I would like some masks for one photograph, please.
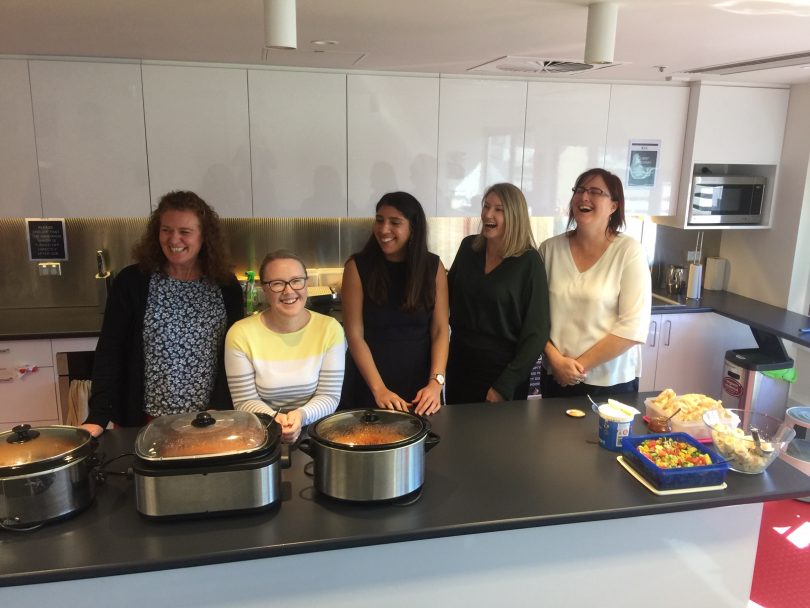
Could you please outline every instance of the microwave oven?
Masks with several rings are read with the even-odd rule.
[[[695,176],[693,181],[688,223],[692,225],[757,225],[762,223],[766,178],[756,176]]]

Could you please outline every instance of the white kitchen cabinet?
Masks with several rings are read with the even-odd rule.
[[[656,222],[681,228],[700,230],[718,229],[731,230],[768,228],[770,224],[775,205],[778,200],[775,190],[787,116],[790,92],[787,88],[708,85],[697,82],[691,86],[676,214],[670,217],[655,217]],[[718,174],[762,176],[767,180],[763,205],[763,225],[753,226],[701,225],[689,227],[688,222],[693,176],[705,170]]]
[[[436,214],[437,153],[438,141],[439,79],[426,77],[349,75],[347,83],[348,175],[348,216],[353,217],[372,217],[375,206],[382,194],[393,191],[406,191],[418,198],[428,216]]]
[[[346,186],[347,165],[346,148],[346,78],[345,74],[302,72],[248,70],[254,217],[345,217],[347,213]]]
[[[695,112],[693,129],[692,164],[702,163],[766,165],[776,165],[780,160],[790,92],[785,88],[763,88],[718,86],[699,84],[692,89],[692,102]]]
[[[550,216],[567,217],[572,188],[578,175],[588,168],[604,166],[605,148],[610,102],[611,86],[607,84],[585,84],[540,82],[529,82],[526,108],[525,142],[523,156],[522,187],[532,216]]]
[[[640,380],[640,391],[672,389],[677,393],[702,393],[716,398],[720,397],[723,368],[726,350],[757,347],[749,326],[714,313],[675,313],[671,314],[657,314],[652,316],[648,341],[642,348],[642,376]]]
[[[674,215],[677,209],[678,193],[689,100],[689,89],[685,87],[632,85],[613,84],[611,88],[610,106],[604,167],[619,176],[623,180],[626,212],[653,215]],[[658,162],[653,186],[632,186],[629,170],[630,141],[658,142]],[[634,173],[633,178],[643,182],[643,168],[638,168],[642,173]]]
[[[647,340],[641,347],[641,376],[639,380],[639,392],[646,392],[656,390],[656,371],[660,334],[661,314],[655,314],[651,316]]]
[[[203,67],[144,65],[142,69],[144,108],[151,194],[153,209],[164,194],[173,190],[192,190],[213,206],[221,217],[252,217],[252,206],[247,81],[247,72],[243,69]]]
[[[55,424],[59,422],[50,340],[20,340],[0,342],[0,432],[10,429],[17,424],[26,423],[33,425]],[[35,367],[35,370],[21,375],[18,370],[25,366]]]
[[[527,86],[527,82],[441,78],[440,87],[438,185],[437,190],[437,216],[476,216],[480,214],[482,196],[487,187],[498,182],[521,183]]]
[[[42,205],[40,194],[28,68],[28,62],[24,60],[0,60],[0,134],[0,217],[42,217]]]
[[[29,64],[43,213],[46,217],[145,216],[150,210],[140,65],[136,64],[31,60]]]

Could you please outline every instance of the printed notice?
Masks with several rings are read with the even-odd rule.
[[[65,220],[52,218],[44,219],[26,219],[27,229],[27,237],[29,248],[29,260],[34,261],[64,261],[68,260],[65,224]]]
[[[628,173],[626,183],[628,187],[637,187],[652,188],[655,186],[660,148],[660,140],[631,140],[629,146]]]

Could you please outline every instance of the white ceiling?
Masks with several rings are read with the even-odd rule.
[[[384,71],[460,73],[506,55],[544,58],[583,61],[588,1],[483,0],[298,0],[298,51],[273,51],[263,63],[263,0],[0,0],[0,55],[94,57],[246,64],[261,64]],[[580,74],[574,78],[644,81],[664,81],[667,76],[677,79],[683,70],[799,52],[810,52],[810,0],[775,1],[767,0],[633,0],[620,2],[614,61],[622,65]],[[705,78],[714,81],[792,84],[810,82],[810,68],[791,67]],[[337,40],[339,44],[317,53],[313,40]]]

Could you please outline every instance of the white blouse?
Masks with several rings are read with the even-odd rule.
[[[651,279],[646,256],[638,241],[619,233],[596,263],[584,272],[580,272],[575,265],[567,236],[563,234],[544,241],[539,248],[544,261],[549,284],[551,327],[550,340],[562,355],[577,358],[609,333],[641,344],[646,341],[650,323],[651,301]],[[609,386],[630,381],[641,375],[641,359],[640,346],[636,345],[618,357],[589,370],[586,383],[598,386]]]

